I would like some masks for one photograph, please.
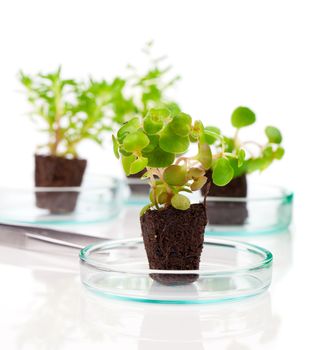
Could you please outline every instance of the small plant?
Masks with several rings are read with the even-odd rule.
[[[275,126],[268,126],[264,129],[267,140],[264,144],[254,141],[242,141],[239,136],[240,130],[255,123],[256,119],[255,113],[250,109],[246,107],[238,107],[233,112],[231,118],[232,125],[235,129],[234,136],[230,137],[222,136],[219,128],[215,127],[207,127],[208,130],[212,131],[220,137],[207,136],[207,141],[211,147],[214,155],[221,155],[227,159],[227,167],[233,178],[226,187],[218,187],[216,181],[210,183],[209,196],[226,197],[246,197],[247,193],[247,184],[246,175],[256,171],[263,171],[271,165],[273,161],[282,159],[285,151],[281,145],[282,139],[281,133]],[[244,202],[230,203],[215,203],[211,202],[208,209],[209,221],[214,224],[231,225],[243,224],[248,215],[247,209]],[[206,173],[214,179],[217,175],[213,167]],[[225,164],[223,159],[221,164]]]
[[[135,74],[131,77],[123,78],[117,77],[111,81],[90,79],[86,82],[62,78],[60,67],[52,73],[31,75],[20,72],[20,80],[26,91],[27,97],[32,107],[30,115],[39,124],[39,129],[47,135],[47,143],[38,146],[38,151],[46,155],[35,154],[35,180],[36,186],[54,187],[67,186],[80,186],[86,166],[86,160],[79,159],[78,146],[85,140],[91,140],[102,146],[105,135],[115,128],[136,116],[144,117],[146,108],[157,106],[166,106],[174,110],[179,110],[178,105],[165,97],[166,90],[175,84],[177,76],[167,82],[166,77],[169,67],[162,68],[160,64],[161,59],[151,59],[151,66],[145,74]],[[75,200],[68,208],[59,208],[61,202],[58,197],[55,205],[49,205],[45,199],[54,196],[44,193],[46,198],[37,193],[37,207],[48,208],[53,212],[73,211]]]
[[[27,96],[32,108],[30,115],[39,123],[41,131],[47,134],[47,142],[37,148],[45,154],[35,154],[35,183],[37,187],[76,187],[81,185],[83,176],[87,165],[87,161],[78,157],[78,145],[85,140],[91,140],[101,145],[103,141],[104,134],[111,130],[114,122],[123,122],[126,114],[136,109],[131,99],[125,98],[123,92],[125,81],[117,77],[109,84],[105,80],[97,81],[91,79],[87,82],[80,82],[73,79],[63,79],[61,75],[61,67],[52,73],[45,74],[27,75],[22,72],[20,74],[20,80],[26,90]],[[53,213],[64,213],[74,211],[78,194],[74,192],[36,192],[36,203],[39,208],[48,209]]]
[[[166,109],[151,109],[144,119],[134,118],[121,127],[113,138],[114,152],[117,158],[120,158],[126,175],[134,174],[146,170],[142,178],[148,181],[151,189],[149,197],[150,202],[140,213],[141,226],[150,268],[155,269],[198,269],[203,241],[203,233],[207,222],[204,204],[191,204],[187,195],[202,188],[207,181],[206,170],[213,167],[214,175],[213,181],[220,185],[225,185],[233,178],[226,155],[220,154],[213,159],[210,147],[207,142],[208,137],[215,137],[220,138],[221,136],[205,128],[200,121],[193,121],[190,116],[182,112],[172,113]],[[198,276],[179,276],[151,275],[156,280],[164,284],[187,283],[194,281]],[[197,145],[197,150],[195,156],[185,156],[191,144]]]
[[[143,51],[147,59],[149,68],[147,68],[145,72],[141,73],[137,68],[132,65],[128,66],[132,74],[127,79],[127,85],[131,86],[132,94],[135,103],[137,114],[140,116],[145,117],[148,111],[153,108],[166,108],[174,113],[180,111],[178,103],[169,98],[168,95],[169,90],[174,87],[176,83],[180,80],[180,76],[171,73],[172,66],[165,63],[167,58],[166,56],[160,56],[158,57],[153,55],[153,42],[149,41],[144,47]]]
[[[28,100],[33,108],[30,114],[41,126],[40,130],[48,135],[48,142],[38,147],[45,150],[52,156],[78,158],[77,146],[86,139],[92,140],[98,144],[102,144],[104,134],[112,129],[113,121],[120,123],[125,122],[124,117],[128,112],[132,112],[135,108],[131,99],[126,99],[123,93],[123,89],[125,85],[125,81],[119,78],[115,78],[110,84],[104,80],[100,81],[90,80],[86,83],[77,81],[72,79],[63,79],[61,76],[61,66],[55,72],[47,74],[37,74],[33,76],[27,75],[22,72],[20,74],[20,80],[26,90]]]
[[[231,119],[232,126],[236,129],[233,137],[224,137],[214,138],[212,137],[208,139],[209,144],[213,145],[215,151],[226,155],[230,161],[230,164],[233,170],[233,176],[236,177],[244,173],[251,173],[258,170],[262,171],[269,167],[274,160],[280,160],[284,154],[284,150],[281,145],[282,139],[282,134],[275,126],[267,126],[265,129],[265,134],[267,138],[267,142],[263,144],[255,141],[241,141],[239,137],[239,133],[242,128],[249,126],[255,123],[256,119],[255,113],[250,109],[246,107],[238,107],[233,111]],[[209,127],[206,129],[213,131],[215,133],[220,135],[220,129],[213,127]],[[257,147],[257,154],[252,151],[251,146]]]
[[[143,50],[146,60],[146,68],[144,71],[131,65],[128,66],[131,73],[127,79],[127,87],[128,95],[132,96],[135,106],[135,114],[130,114],[126,121],[134,117],[144,118],[149,110],[154,108],[161,109],[168,109],[172,114],[180,111],[179,105],[172,99],[167,96],[169,92],[180,78],[180,76],[176,75],[171,72],[171,66],[166,64],[166,56],[157,57],[153,55],[153,42],[148,42]],[[127,177],[133,178],[138,180],[129,180],[129,186],[132,194],[139,194],[144,195],[148,193],[148,187],[139,180],[144,171],[139,173],[131,174]]]
[[[118,130],[117,137],[113,136],[114,152],[117,158],[121,158],[122,164],[126,175],[131,175],[147,169],[142,179],[148,179],[151,188],[150,197],[150,203],[143,211],[152,206],[159,210],[166,208],[171,205],[175,208],[181,210],[187,210],[190,206],[190,200],[183,193],[191,193],[202,188],[207,180],[205,172],[213,166],[213,182],[221,186],[226,185],[233,177],[230,163],[227,159],[227,153],[217,154],[214,159],[207,141],[211,137],[221,138],[219,134],[204,128],[200,121],[193,121],[189,115],[182,112],[172,113],[166,109],[151,109],[144,119],[134,118],[125,124]],[[183,155],[188,150],[191,143],[197,144],[197,155],[189,157]],[[230,159],[235,159],[234,154]]]

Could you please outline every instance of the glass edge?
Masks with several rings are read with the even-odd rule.
[[[268,250],[262,247],[249,243],[233,240],[214,238],[208,237],[208,240],[221,244],[228,246],[235,246],[231,248],[237,249],[236,246],[240,246],[248,250],[249,253],[261,252],[264,257],[259,263],[229,271],[219,272],[204,271],[200,272],[200,275],[220,276],[238,274],[271,266],[273,259],[273,254]],[[99,263],[91,259],[87,256],[88,252],[93,249],[97,249],[106,245],[110,248],[113,246],[117,246],[126,243],[142,243],[142,238],[132,238],[130,239],[120,240],[104,241],[97,243],[93,243],[80,250],[79,255],[80,260],[92,267],[102,269],[109,272],[120,273],[126,273],[139,275],[140,274],[149,274],[153,273],[162,274],[169,274],[169,270],[164,270],[145,269],[137,272],[112,269],[112,268],[104,264]],[[201,270],[198,270],[170,270],[170,274],[174,271],[174,274],[194,274]],[[204,243],[208,243],[205,239]]]
[[[177,305],[189,305],[212,304],[216,304],[230,302],[237,302],[259,296],[267,291],[271,283],[266,284],[260,289],[253,293],[248,294],[229,297],[220,298],[212,299],[205,299],[197,300],[193,299],[189,300],[176,300],[170,299],[168,300],[152,299],[133,297],[124,296],[111,293],[104,292],[93,287],[86,283],[87,282],[81,281],[86,289],[98,296],[104,297],[110,299],[128,302],[145,303],[157,304],[166,305],[172,304]]]
[[[126,186],[125,180],[114,176],[108,175],[104,175],[88,174],[86,177],[95,179],[95,177],[100,178],[106,180],[110,180],[114,183],[108,184],[102,184],[97,186],[91,185],[87,185],[83,184],[80,186],[58,187],[53,187],[31,186],[30,187],[26,186],[17,187],[11,186],[0,186],[0,191],[4,191],[7,192],[11,191],[28,192],[32,191],[33,192],[57,192],[55,191],[62,192],[67,192],[69,191],[80,192],[98,190],[105,189],[105,187],[114,188],[122,188]]]
[[[287,224],[273,226],[266,228],[239,230],[228,231],[224,231],[218,230],[216,226],[211,225],[207,225],[207,227],[205,231],[205,234],[209,237],[248,237],[263,236],[261,235],[267,236],[279,234],[281,234],[285,232],[289,229],[291,225],[291,221]]]

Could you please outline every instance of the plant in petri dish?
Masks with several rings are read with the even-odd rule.
[[[204,126],[201,121],[193,121],[192,117],[182,112],[172,112],[164,108],[150,109],[145,118],[134,118],[123,125],[113,137],[113,146],[116,157],[120,159],[126,175],[135,174],[144,171],[142,179],[147,180],[150,186],[149,204],[143,208],[140,214],[141,228],[150,268],[164,270],[198,270],[203,243],[204,232],[207,221],[205,205],[201,203],[191,204],[189,195],[194,192],[200,190],[208,180],[205,175],[206,171],[212,167],[215,175],[212,179],[213,183],[223,186],[230,182],[234,174],[228,158],[226,154],[219,154],[214,157],[208,144]],[[175,284],[190,283],[196,280],[198,276],[194,274],[169,276],[164,274],[151,274],[152,279],[165,284]],[[185,155],[191,144],[197,147],[196,155],[191,156]]]
[[[221,157],[220,166],[227,166],[232,169],[233,178],[225,187],[220,187],[217,182],[210,181],[209,185],[208,196],[215,197],[236,197],[241,198],[247,196],[247,180],[246,175],[256,171],[263,171],[269,167],[274,161],[282,159],[284,153],[284,149],[281,145],[282,141],[282,134],[275,126],[267,126],[265,129],[266,142],[262,143],[252,140],[242,141],[239,136],[240,130],[253,124],[256,122],[256,115],[250,108],[241,106],[234,110],[231,117],[231,122],[235,130],[233,137],[220,136],[221,132],[219,128],[214,126],[205,127],[206,139],[212,150],[213,154],[219,155],[224,155],[229,159],[226,165]],[[210,224],[221,225],[243,225],[248,216],[247,206],[245,202],[219,202],[209,201],[208,206],[208,215]],[[212,168],[207,171],[207,176],[217,180],[217,175]],[[202,190],[203,195],[207,190],[206,185]]]
[[[28,100],[32,107],[30,115],[40,125],[40,131],[46,134],[47,140],[44,144],[39,145],[35,157],[35,185],[42,187],[67,187],[80,186],[87,164],[87,160],[79,158],[78,147],[84,140],[90,140],[102,146],[104,135],[112,129],[112,123],[123,118],[123,114],[130,112],[135,108],[132,101],[124,96],[123,90],[125,83],[124,79],[116,78],[110,82],[90,79],[86,82],[63,78],[61,67],[53,72],[45,74],[41,73],[30,75],[20,72],[20,81],[25,89]],[[39,208],[47,209],[52,213],[69,213],[75,209],[78,193],[74,192],[36,192],[36,204]]]

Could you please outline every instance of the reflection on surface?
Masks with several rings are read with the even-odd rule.
[[[261,347],[276,337],[280,323],[278,315],[272,315],[270,295],[265,293],[263,296],[246,300],[241,302],[227,303],[216,305],[166,306],[129,303],[124,304],[116,302],[110,303],[106,300],[97,299],[92,295],[88,295],[84,298],[86,307],[87,318],[96,324],[102,319],[102,324],[111,328],[112,332],[117,332],[123,336],[129,336],[137,339],[139,349],[154,349],[164,346],[168,348],[197,349],[203,349],[203,344],[218,343],[218,348],[231,349],[248,349],[247,344],[255,344],[255,347]],[[290,232],[284,232],[279,234],[246,238],[242,239],[269,249],[274,254],[274,279],[278,280],[283,277],[291,266],[292,258],[292,240]],[[101,314],[108,314],[108,321],[112,314],[118,322],[106,322],[102,315],[98,316],[98,310],[102,310],[101,305],[106,309]],[[128,327],[127,320],[131,320]]]
[[[116,348],[123,345],[128,350],[139,349],[184,349],[199,350],[211,348],[232,350],[264,348],[276,337],[280,324],[280,318],[272,312],[270,293],[238,302],[203,305],[166,305],[125,302],[101,298],[88,291],[81,286],[78,275],[78,259],[67,257],[55,257],[0,247],[0,264],[13,266],[20,269],[26,267],[32,281],[28,290],[24,291],[24,305],[6,327],[14,328],[16,336],[15,342],[17,348],[35,349],[71,349],[76,345],[77,349],[85,348]],[[275,258],[276,277],[284,275],[290,266],[291,258],[291,237],[289,233],[263,238],[259,237],[251,242],[264,246],[273,251]]]
[[[78,258],[61,256],[47,255],[9,248],[0,247],[0,266],[8,266],[8,271],[13,271],[15,276],[24,277],[23,281],[30,282],[23,285],[18,278],[12,278],[10,285],[2,287],[2,298],[7,295],[11,310],[14,310],[14,318],[8,317],[6,328],[8,333],[14,331],[14,339],[10,339],[12,346],[8,348],[27,349],[70,349],[73,344],[77,344],[78,349],[85,348],[85,344],[93,345],[107,341],[108,334],[100,332],[85,322],[81,315],[81,301],[80,297],[81,287],[78,275]],[[14,301],[21,305],[15,306]]]
[[[95,325],[95,329],[125,337],[133,338],[138,344],[138,349],[156,349],[163,346],[170,348],[197,349],[203,349],[203,344],[212,342],[216,342],[225,349],[232,344],[248,338],[255,338],[255,345],[260,345],[265,343],[274,336],[273,329],[280,325],[276,317],[272,315],[270,293],[238,302],[202,305],[169,305],[147,304],[128,302],[111,301],[99,297],[87,291],[83,291],[82,297],[83,303],[83,312],[88,323]]]

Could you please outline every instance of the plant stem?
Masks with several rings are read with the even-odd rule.
[[[171,199],[173,195],[173,193],[171,189],[168,184],[164,181],[163,175],[160,169],[158,168],[156,168],[154,172],[155,176],[156,174],[162,182],[166,189],[167,190],[168,198],[167,202],[165,204],[165,208],[171,204]],[[156,202],[156,197],[155,200]]]
[[[55,98],[55,123],[54,127],[55,133],[55,137],[53,146],[52,150],[52,154],[56,156],[58,152],[58,147],[61,140],[61,133],[60,120],[62,116],[61,95],[61,90],[60,86],[58,82],[54,82]]]
[[[235,149],[237,149],[241,146],[240,145],[238,137],[239,129],[238,127],[235,131],[233,139],[234,141],[234,145]]]

